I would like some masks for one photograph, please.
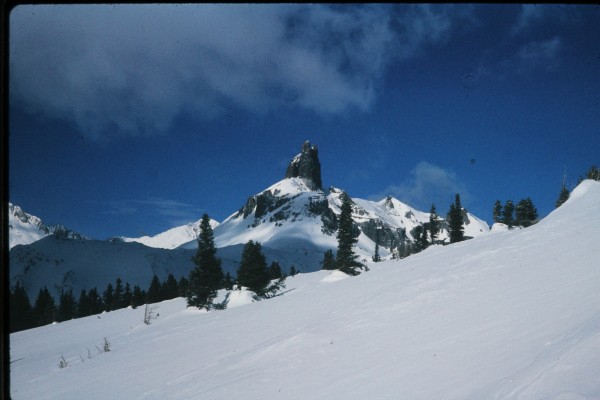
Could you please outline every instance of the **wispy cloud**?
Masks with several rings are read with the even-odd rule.
[[[543,19],[545,10],[547,9],[546,6],[533,4],[523,4],[518,15],[517,20],[510,30],[510,34],[514,36],[518,35],[524,32],[537,22]]]
[[[138,215],[152,216],[154,218],[158,218],[166,222],[168,226],[173,227],[182,225],[199,220],[202,214],[206,211],[191,204],[174,200],[159,198],[115,201],[110,202],[106,211],[107,214],[117,216],[121,215],[125,216]]]
[[[321,114],[335,114],[353,110],[368,111],[373,105],[387,67],[395,60],[417,56],[428,44],[446,41],[459,13],[442,6],[420,5],[413,6],[365,5],[338,6],[321,4],[238,5],[228,4],[148,5],[23,5],[14,9],[10,17],[10,100],[34,112],[73,122],[83,135],[97,139],[121,134],[136,135],[165,134],[177,116],[184,114],[200,118],[210,118],[225,114],[233,108],[264,114],[282,107],[298,107]]]
[[[515,57],[518,65],[520,69],[535,67],[541,67],[548,70],[554,69],[559,61],[558,56],[562,46],[561,38],[557,36],[550,39],[539,41],[530,42],[521,47]]]
[[[469,201],[470,195],[465,185],[460,181],[455,173],[444,169],[438,166],[423,161],[416,165],[407,179],[399,184],[393,184],[377,194],[369,197],[374,200],[379,200],[384,197],[390,195],[412,206],[425,211],[428,211],[431,204],[435,204],[438,209],[442,210],[454,200],[454,194],[459,193],[464,203]]]
[[[337,113],[353,108],[364,111],[370,107],[374,97],[374,86],[389,59],[386,48],[394,36],[388,25],[389,16],[381,6],[334,8],[324,5],[205,5],[135,5],[19,6],[11,13],[10,76],[11,100],[48,115],[74,121],[82,132],[94,138],[119,133],[138,135],[164,133],[177,115],[186,112],[206,119],[224,113],[233,106],[262,114],[280,106],[300,107],[323,113]]]

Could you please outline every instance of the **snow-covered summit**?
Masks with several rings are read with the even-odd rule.
[[[60,235],[64,237],[79,239],[83,239],[83,236],[66,228],[61,225],[47,225],[38,217],[27,213],[19,206],[9,202],[8,212],[9,218],[9,250],[18,245],[26,245],[34,242],[52,234]]]
[[[153,236],[144,236],[137,238],[120,237],[119,239],[125,242],[136,242],[141,243],[149,247],[157,248],[172,249],[176,248],[183,244],[197,239],[200,231],[200,227],[201,219],[200,220],[170,229],[166,231]],[[218,221],[210,219],[210,225],[212,229],[219,225]]]

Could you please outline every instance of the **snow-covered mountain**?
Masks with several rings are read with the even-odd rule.
[[[125,242],[136,242],[141,243],[149,247],[169,249],[173,249],[191,241],[195,241],[199,235],[201,219],[198,221],[170,229],[154,236],[145,236],[137,238],[120,237],[115,240],[121,240]],[[210,224],[213,229],[219,225],[218,221],[210,219]]]
[[[524,229],[500,231],[448,246],[436,246],[406,259],[369,263],[370,271],[351,278],[339,272],[319,271],[288,278],[285,294],[253,304],[246,291],[233,291],[228,310],[209,312],[187,309],[183,298],[157,304],[160,316],[149,325],[143,324],[144,308],[125,309],[10,334],[11,395],[13,399],[124,398],[167,399],[324,399],[508,399],[595,400],[600,398],[600,279],[598,233],[600,222],[600,183],[587,180],[574,189],[569,200],[537,224]],[[110,352],[99,352],[105,337],[110,343]],[[66,368],[58,368],[62,356],[67,364]]]
[[[8,213],[9,219],[9,250],[19,244],[26,245],[34,242],[52,234],[75,239],[85,239],[82,235],[68,229],[61,225],[47,225],[39,218],[27,213],[17,205],[9,203]]]
[[[343,190],[333,187],[323,191],[321,186],[320,165],[316,148],[305,141],[300,154],[294,157],[287,168],[285,178],[247,200],[245,205],[215,228],[215,244],[220,247],[246,243],[250,239],[261,242],[263,246],[277,249],[297,247],[320,256],[328,249],[336,250],[337,242],[336,237],[337,223],[343,196],[349,196]],[[389,256],[392,251],[403,245],[409,245],[415,241],[415,227],[429,223],[430,214],[416,210],[390,196],[380,201],[371,201],[352,197],[353,207],[352,217],[360,229],[356,251],[363,259],[368,259],[374,254],[376,239],[379,235],[380,253],[382,257]],[[465,236],[476,237],[489,231],[488,223],[464,211],[464,220]],[[440,218],[441,230],[437,238],[441,242],[448,242],[448,228],[444,219]],[[191,240],[184,248],[192,248],[197,244]]]
[[[320,270],[324,251],[337,248],[336,233],[342,198],[349,195],[334,187],[324,190],[321,183],[321,172],[317,148],[305,141],[299,154],[292,159],[282,180],[248,199],[242,207],[220,224],[212,220],[218,257],[222,258],[224,271],[235,277],[244,244],[251,239],[261,243],[268,262],[277,261],[286,273],[293,265],[300,273]],[[81,243],[74,243],[54,237],[13,249],[10,254],[10,269],[11,285],[20,281],[32,297],[45,285],[57,295],[61,288],[72,288],[75,293],[95,287],[101,290],[118,277],[132,285],[147,287],[154,273],[163,281],[172,272],[178,280],[182,276],[187,276],[193,265],[191,258],[197,246],[198,222],[171,229],[153,237],[131,238],[118,238],[107,241],[86,240]],[[390,196],[378,202],[353,198],[353,218],[360,230],[355,250],[362,260],[370,260],[375,251],[377,236],[380,244],[379,253],[382,258],[389,258],[403,246],[409,246],[414,240],[415,228],[429,222],[429,213],[419,211]],[[487,223],[464,211],[465,235],[476,237],[490,231]],[[448,242],[447,223],[440,217],[441,229],[437,240]]]

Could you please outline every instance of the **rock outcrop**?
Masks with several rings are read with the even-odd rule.
[[[316,145],[311,146],[310,142],[306,141],[302,146],[301,153],[294,157],[287,168],[285,178],[299,177],[303,179],[312,190],[322,190],[321,172],[321,168],[318,156],[318,150]]]

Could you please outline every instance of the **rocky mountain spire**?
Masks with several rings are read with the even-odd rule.
[[[313,190],[322,190],[321,172],[320,163],[318,157],[318,150],[316,145],[311,146],[310,142],[307,140],[302,146],[301,153],[295,156],[287,167],[285,178],[299,177],[304,179],[308,186]]]

